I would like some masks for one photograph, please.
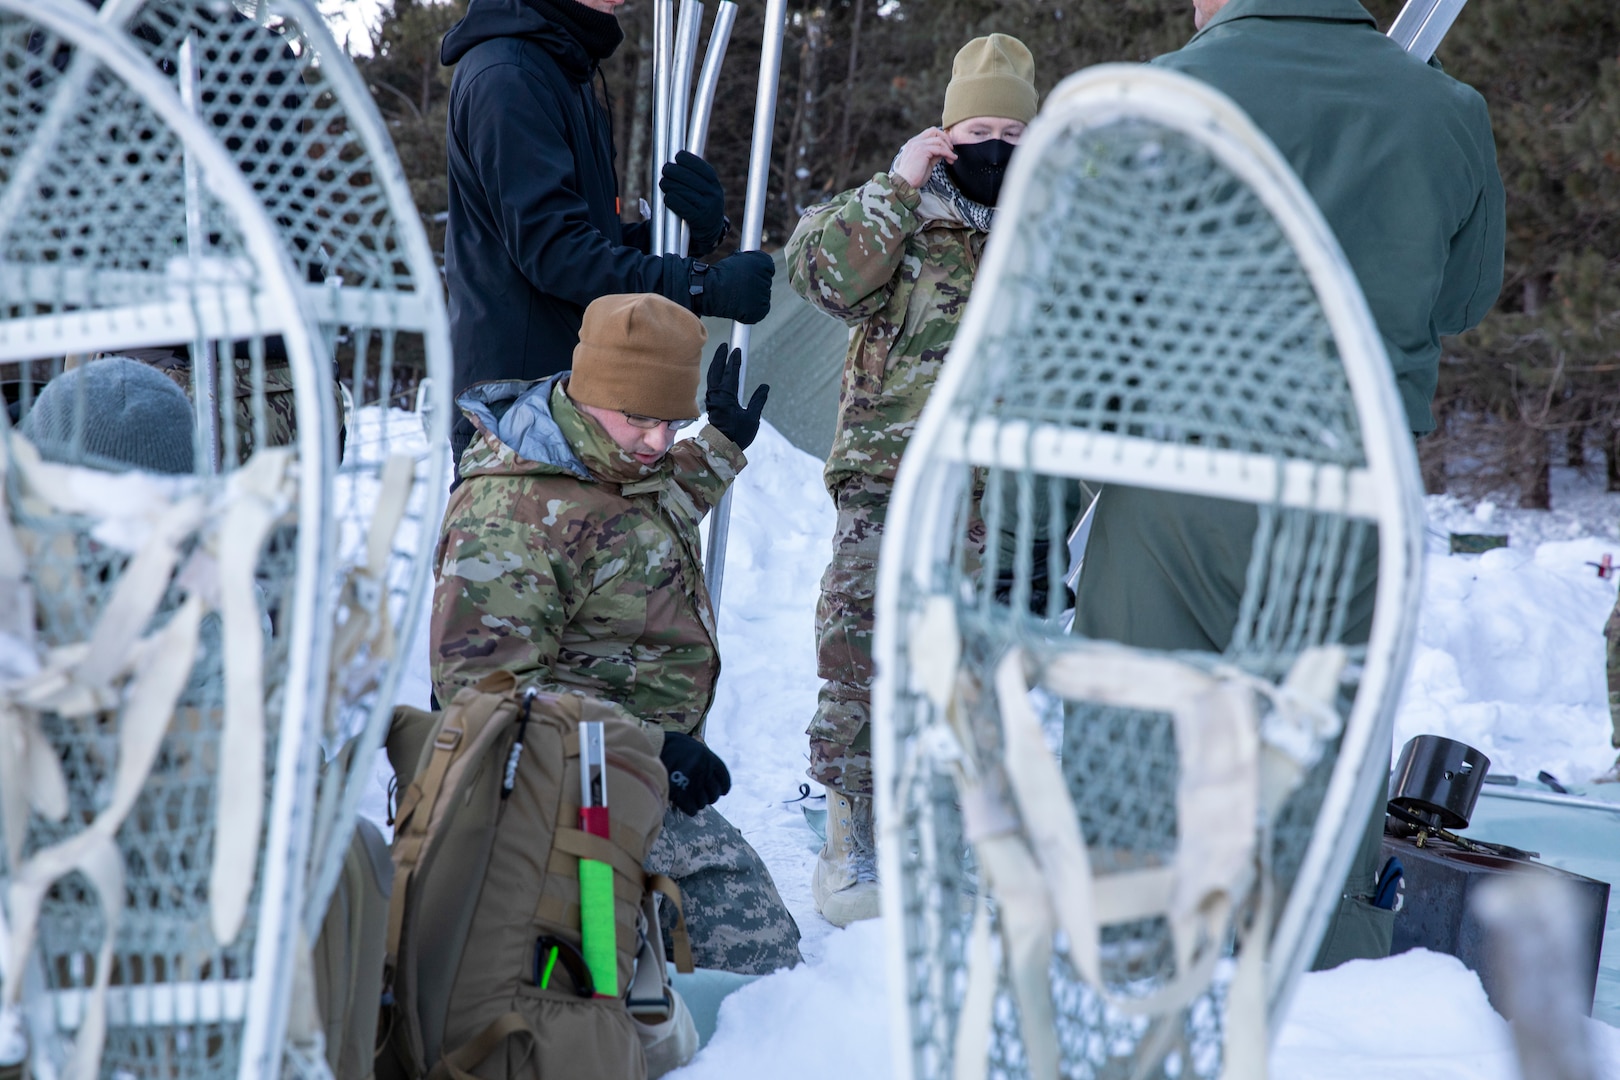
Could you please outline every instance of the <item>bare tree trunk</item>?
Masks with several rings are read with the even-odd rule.
[[[650,195],[651,167],[649,163],[651,114],[653,105],[652,60],[653,46],[650,33],[644,28],[638,39],[638,53],[634,71],[634,100],[627,155],[627,170],[624,183],[625,205],[622,209],[630,212],[631,221],[640,221],[639,212],[635,210],[638,200]]]
[[[1448,486],[1446,454],[1446,417],[1438,409],[1435,416],[1437,427],[1432,434],[1417,442],[1421,476],[1426,495],[1445,494]]]
[[[804,13],[804,36],[801,43],[798,86],[799,90],[792,129],[793,140],[790,146],[788,186],[788,211],[795,218],[808,202],[808,194],[817,147],[816,123],[818,98],[817,83],[819,60],[824,44],[825,9],[818,7]]]
[[[1527,477],[1528,483],[1521,488],[1520,509],[1550,510],[1550,455],[1547,448],[1545,435],[1537,432],[1533,444],[1531,467]]]
[[[429,112],[431,105],[431,98],[437,57],[430,53],[424,51],[420,72],[420,90],[419,113],[425,117]]]
[[[847,188],[855,151],[851,143],[851,121],[856,97],[855,86],[858,67],[864,0],[855,0],[850,35],[848,62],[844,92],[844,105],[841,121],[835,173],[832,178],[831,191],[841,191]]]
[[[1585,462],[1584,444],[1588,427],[1584,423],[1571,427],[1566,434],[1566,444],[1565,448],[1566,466],[1573,468],[1581,468]]]
[[[1607,479],[1606,490],[1612,492],[1620,491],[1620,426],[1610,427],[1609,436],[1609,443],[1607,455]]]

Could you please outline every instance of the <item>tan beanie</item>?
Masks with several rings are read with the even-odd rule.
[[[697,401],[703,348],[708,334],[698,317],[678,304],[658,294],[623,294],[599,297],[585,311],[567,392],[574,402],[664,420],[695,419],[700,413]]]
[[[1021,41],[1008,35],[996,33],[974,39],[961,48],[954,59],[951,79],[946,92],[941,126],[948,128],[965,119],[976,117],[999,117],[1030,123],[1038,112],[1038,96],[1033,83],[1034,67],[1031,52]]]

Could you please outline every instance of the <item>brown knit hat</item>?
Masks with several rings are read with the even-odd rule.
[[[590,303],[585,312],[568,385],[568,395],[577,403],[665,420],[694,419],[701,413],[697,401],[703,347],[708,335],[699,318],[680,305],[658,294],[605,295]]]
[[[1038,112],[1038,96],[1033,83],[1034,69],[1032,54],[1022,42],[1008,35],[995,33],[972,40],[959,50],[953,62],[952,77],[945,94],[942,126],[948,128],[962,120],[975,117],[999,117],[1030,123]]]

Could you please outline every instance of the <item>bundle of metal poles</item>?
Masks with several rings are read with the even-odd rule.
[[[695,89],[692,82],[704,10],[701,0],[680,0],[678,18],[675,0],[654,0],[654,123],[652,244],[655,253],[687,256],[690,237],[688,225],[667,209],[658,183],[663,166],[684,149],[701,157],[705,151],[719,76],[737,14],[734,0],[720,0]],[[758,250],[761,244],[787,0],[766,0],[764,25],[743,222],[738,251]],[[706,561],[706,578],[714,607],[719,608],[727,543],[731,503],[729,492],[712,513]],[[750,336],[748,325],[734,322],[728,344],[743,353],[739,395],[745,392]]]

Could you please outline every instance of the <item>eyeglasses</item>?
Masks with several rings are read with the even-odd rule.
[[[666,420],[635,414],[624,414],[627,423],[634,428],[642,430],[654,430],[666,424],[671,431],[678,431],[694,423],[695,419]]]

